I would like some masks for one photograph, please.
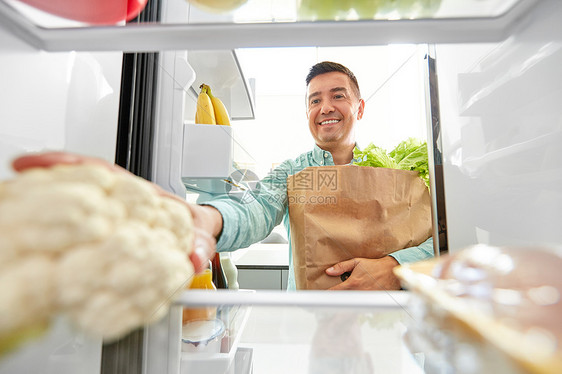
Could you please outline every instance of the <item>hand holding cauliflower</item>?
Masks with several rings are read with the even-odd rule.
[[[166,313],[174,294],[183,289],[189,282],[195,270],[192,263],[194,235],[193,221],[188,206],[183,202],[166,197],[148,182],[127,172],[117,172],[99,162],[74,162],[43,168],[30,168],[18,166],[16,160],[15,169],[25,169],[16,179],[0,183],[0,339],[12,338],[25,328],[47,322],[57,313],[65,314],[82,330],[106,340],[114,340],[143,325],[157,320]]]

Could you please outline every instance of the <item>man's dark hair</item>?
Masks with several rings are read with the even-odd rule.
[[[357,98],[361,98],[359,86],[357,79],[351,70],[344,66],[338,63],[328,61],[324,61],[314,65],[310,68],[309,72],[306,78],[306,85],[308,86],[311,80],[317,76],[323,74],[331,72],[339,72],[344,74],[348,76],[352,84],[351,85]]]

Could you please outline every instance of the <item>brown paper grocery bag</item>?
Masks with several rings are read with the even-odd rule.
[[[392,169],[349,165],[341,166],[309,167],[287,179],[293,264],[297,289],[327,289],[341,282],[340,278],[326,275],[324,270],[336,263],[357,257],[379,258],[398,250],[421,244],[430,237],[432,232],[430,195],[425,183],[418,177],[417,172]]]

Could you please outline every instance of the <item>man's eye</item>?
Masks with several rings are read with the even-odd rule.
[[[317,99],[313,100],[312,99],[310,103],[311,105],[319,103],[319,100]]]
[[[345,98],[345,96],[341,94],[338,94],[333,96],[335,97],[333,98],[338,99]]]

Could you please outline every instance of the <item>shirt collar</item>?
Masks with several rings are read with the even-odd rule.
[[[333,163],[333,159],[331,153],[328,151],[323,150],[315,144],[313,149],[312,156],[314,161],[319,165],[324,165],[325,163],[325,158],[328,159],[332,160],[332,165]]]
[[[334,163],[332,154],[328,151],[323,150],[315,144],[313,149],[312,156],[315,162],[319,165],[324,165],[329,164],[333,165]],[[360,158],[353,158],[351,162],[352,163],[361,161]],[[356,147],[359,148],[356,142]]]

